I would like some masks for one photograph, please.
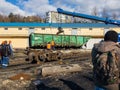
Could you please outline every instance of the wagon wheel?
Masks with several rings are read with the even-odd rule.
[[[62,52],[58,51],[57,54],[57,60],[62,60],[63,58]]]
[[[30,52],[28,55],[28,62],[31,63],[36,63],[36,62],[35,58],[36,60],[35,56],[36,57],[34,52]]]
[[[44,62],[46,61],[46,59],[44,55],[44,54],[38,56],[39,61]]]

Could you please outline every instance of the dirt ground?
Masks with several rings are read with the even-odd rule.
[[[26,68],[14,69],[8,69],[12,67],[8,67],[5,69],[1,69],[1,66],[0,69],[0,90],[92,90],[94,89],[94,85],[92,77],[92,71],[91,58],[87,59],[80,62],[76,64],[79,64],[82,68],[82,70],[78,72],[70,73],[58,73],[57,75],[53,75],[44,77],[40,74],[39,69],[36,74],[35,70],[42,66],[31,66]],[[25,59],[24,56],[24,54],[18,53],[20,54],[16,54],[14,60],[16,61],[20,59]]]

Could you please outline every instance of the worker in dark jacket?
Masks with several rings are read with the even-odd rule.
[[[2,45],[3,41],[0,46],[0,66],[2,63],[2,58],[1,53]]]
[[[118,39],[118,35],[117,32],[116,32],[112,30],[111,30],[107,32],[104,37],[104,40],[97,44],[95,44],[92,50],[92,54],[91,52],[92,56],[93,69],[94,67],[95,62],[96,64],[95,59],[95,58],[98,53],[98,52],[102,52],[100,53],[110,51],[114,49],[117,53],[118,57],[118,66],[120,66],[119,63],[120,65],[120,45],[118,44],[117,43]],[[95,90],[119,90],[119,82],[113,83],[115,84],[102,85],[102,83],[96,80],[95,81],[95,87],[96,85]],[[118,73],[120,73],[120,67],[118,67]]]
[[[1,65],[2,63],[2,68],[4,68],[8,66],[9,62],[9,56],[11,55],[12,51],[10,50],[12,50],[9,44],[7,44],[7,40],[6,42],[5,40],[1,47],[1,52],[2,60]]]
[[[0,45],[0,65],[2,65],[2,46],[4,45],[4,41],[2,41],[2,43]]]

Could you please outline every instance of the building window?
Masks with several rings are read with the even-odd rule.
[[[71,33],[71,35],[77,35],[78,33],[78,32],[77,28],[72,28]]]
[[[71,28],[74,29],[79,29],[77,28]]]
[[[40,29],[45,30],[44,26],[43,28]]]
[[[34,29],[34,27],[29,27],[29,29]]]
[[[20,28],[19,26],[18,30],[22,30],[21,26]]]
[[[89,30],[92,30],[92,28],[89,28]]]
[[[5,26],[4,30],[8,30],[7,26],[6,28]]]

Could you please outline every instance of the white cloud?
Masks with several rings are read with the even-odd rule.
[[[91,14],[92,11],[94,7],[97,7],[99,13],[100,12],[101,12],[105,6],[106,10],[107,8],[110,14],[111,13],[115,12],[119,13],[120,7],[120,5],[118,5],[120,2],[120,0],[51,0],[52,4],[49,4],[49,0],[18,0],[18,1],[17,5],[15,5],[5,1],[6,0],[0,0],[0,13],[5,14],[10,14],[8,13],[12,12],[16,14],[27,15],[32,15],[34,14],[44,16],[45,14],[45,12],[50,11],[56,11],[57,8],[61,8],[65,10],[77,12],[89,14]],[[18,5],[20,6],[17,6]]]
[[[0,0],[0,14],[9,15],[10,12],[11,14],[11,12],[15,14],[28,15],[30,14],[26,12],[25,11],[20,9],[19,7],[14,5],[10,3],[5,1],[6,0]]]
[[[110,13],[111,12],[118,11],[119,13],[120,5],[118,5],[120,2],[120,0],[51,0],[55,3],[53,5],[57,7],[58,6],[64,9],[69,10],[74,10],[75,12],[79,12],[84,13],[91,14],[92,11],[94,7],[98,7],[97,8],[100,13],[103,9],[104,8],[108,9]]]
[[[22,3],[24,7],[23,7],[25,11],[26,11],[30,13],[34,13],[42,16],[45,15],[46,12],[51,11],[56,11],[56,7],[53,6],[49,4],[48,0],[28,0],[30,1],[25,1]]]

